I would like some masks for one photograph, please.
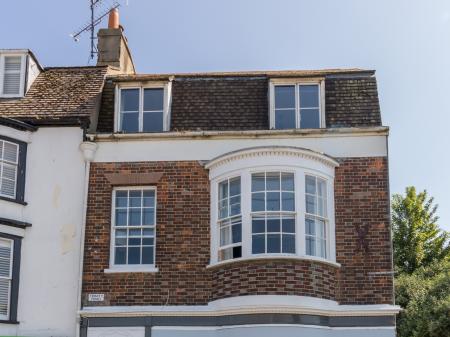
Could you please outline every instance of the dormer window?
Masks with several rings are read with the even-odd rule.
[[[271,99],[270,120],[272,129],[293,129],[297,128],[306,129],[312,129],[325,127],[321,90],[323,85],[319,82],[273,82],[271,85],[271,91],[270,95]]]
[[[23,96],[25,79],[25,67],[26,59],[25,55],[15,54],[0,54],[0,97],[19,97]]]
[[[152,132],[163,132],[169,130],[169,107],[170,85],[166,84],[152,86],[128,86],[118,88],[118,102],[117,124],[116,131],[125,133]]]

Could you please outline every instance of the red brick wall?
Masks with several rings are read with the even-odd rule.
[[[210,201],[208,172],[197,162],[93,163],[91,168],[87,218],[83,287],[83,299],[89,293],[104,293],[107,300],[99,305],[121,305],[204,304],[212,300],[231,296],[257,294],[269,294],[313,296],[336,300],[348,304],[392,303],[392,277],[376,275],[370,277],[369,272],[391,271],[391,256],[389,232],[389,205],[387,159],[383,158],[354,158],[340,160],[341,166],[336,169],[335,194],[336,218],[336,249],[337,261],[343,265],[340,269],[319,263],[294,260],[266,260],[232,263],[207,269],[210,255],[209,247],[210,243],[209,230]],[[159,272],[153,274],[149,273],[106,274],[103,270],[109,267],[112,187],[104,175],[110,173],[145,173],[158,172],[164,173],[157,185],[157,233],[156,262]],[[357,226],[363,229],[368,226],[369,232],[358,240]],[[368,251],[363,250],[367,242]]]
[[[228,297],[248,295],[288,295],[311,296],[328,299],[335,299],[336,273],[336,267],[329,266],[325,264],[307,261],[291,260],[280,260],[253,260],[227,264],[212,270],[212,299],[218,299]]]
[[[392,276],[370,274],[370,273],[392,271],[389,209],[390,205],[388,179],[388,164],[386,158],[349,158],[340,160],[340,165],[335,172],[335,209],[336,231],[336,252],[337,262],[342,264],[339,274],[340,288],[338,294],[338,300],[344,304],[360,304],[393,303],[393,281]],[[356,229],[359,228],[360,236]]]
[[[105,293],[107,300],[104,304],[119,305],[205,304],[209,301],[211,285],[209,274],[205,267],[209,262],[209,232],[210,202],[208,173],[197,161],[192,162],[92,163],[91,168],[87,216],[83,289],[83,293]],[[159,273],[141,273],[105,274],[103,270],[109,267],[112,187],[104,175],[110,173],[143,173],[163,171],[163,176],[157,184],[157,204],[156,265],[159,269]]]

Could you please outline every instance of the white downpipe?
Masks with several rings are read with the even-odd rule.
[[[77,303],[76,313],[78,313],[76,319],[77,320],[76,327],[76,332],[75,336],[78,337],[80,336],[80,317],[81,317],[79,313],[81,309],[82,283],[83,273],[84,255],[85,233],[87,210],[88,193],[89,183],[90,165],[95,156],[95,153],[98,147],[96,143],[90,142],[84,142],[80,144],[80,149],[83,153],[83,155],[85,162],[84,187],[83,206],[82,222],[81,233],[79,262],[78,275]]]

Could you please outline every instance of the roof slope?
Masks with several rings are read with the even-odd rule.
[[[114,131],[114,89],[116,84],[123,82],[135,81],[172,80],[172,103],[170,115],[170,131],[225,131],[248,130],[269,130],[269,99],[268,95],[269,81],[273,78],[286,78],[319,77],[325,79],[325,109],[326,127],[364,127],[381,126],[381,119],[376,80],[373,70],[350,69],[336,70],[253,72],[218,73],[176,74],[119,75],[107,76],[102,98],[102,104],[99,115],[97,127],[97,133],[108,133]]]
[[[103,88],[107,67],[63,67],[59,68],[47,68],[38,76],[25,96],[19,99],[0,99],[0,116],[28,121],[36,125],[43,124],[70,124],[79,123],[88,118],[96,112]]]

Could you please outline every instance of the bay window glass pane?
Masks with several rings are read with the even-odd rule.
[[[306,254],[308,255],[315,256],[316,254],[316,249],[315,238],[313,237],[307,236],[306,239]]]
[[[282,190],[285,191],[294,191],[294,174],[292,173],[283,173],[281,174],[281,178]]]
[[[326,185],[325,181],[321,179],[317,179],[318,191],[318,196],[321,197],[326,198]]]
[[[295,233],[295,219],[293,218],[283,218],[282,223],[282,231],[285,233]]]
[[[319,106],[319,86],[317,85],[299,85],[299,90],[300,108],[318,108]]]
[[[252,240],[252,253],[254,254],[258,254],[265,253],[265,235],[253,235]]]
[[[306,193],[311,194],[316,194],[316,181],[315,177],[310,176],[306,176]]]
[[[126,246],[127,242],[127,239],[122,237],[117,237],[117,235],[115,241],[116,247],[121,246]]]
[[[286,86],[275,86],[275,108],[278,109],[295,108],[295,86],[293,85],[288,85]]]
[[[265,193],[252,193],[252,211],[256,212],[257,211],[264,211],[265,209]]]
[[[268,218],[267,221],[267,232],[280,232],[280,218]]]
[[[143,132],[164,132],[163,121],[164,116],[163,111],[145,112],[144,110],[143,115]]]
[[[282,210],[285,211],[294,211],[295,209],[294,193],[290,192],[282,192]]]
[[[261,174],[252,174],[252,192],[264,191],[265,189],[265,174],[263,173]]]
[[[233,196],[240,195],[240,178],[233,178],[235,179],[230,179],[230,196]]]
[[[292,129],[296,128],[296,120],[295,113],[296,115],[295,109],[284,109],[282,110],[275,110],[275,129]]]
[[[279,211],[280,209],[280,193],[278,192],[267,192],[267,211]]]
[[[305,129],[311,129],[320,128],[320,113],[319,109],[300,109],[300,115],[301,113],[300,122],[300,128]]]
[[[295,235],[285,234],[283,234],[282,239],[282,252],[285,253],[294,254],[295,252]]]
[[[279,234],[268,234],[267,237],[267,253],[280,253],[281,251],[281,235]]]
[[[306,212],[310,214],[316,214],[316,202],[317,200],[315,196],[313,195],[306,195]]]
[[[315,227],[315,223],[314,219],[308,218],[306,218],[305,224],[305,228],[306,234],[311,235],[315,235],[316,232]]]
[[[235,223],[232,227],[232,242],[234,243],[238,243],[242,241],[242,226],[241,222],[237,222],[239,223]]]
[[[252,233],[265,233],[266,230],[265,225],[265,219],[254,218],[252,221]]]
[[[280,173],[276,172],[275,173],[271,172],[266,174],[266,190],[269,191],[276,191],[280,190]]]

